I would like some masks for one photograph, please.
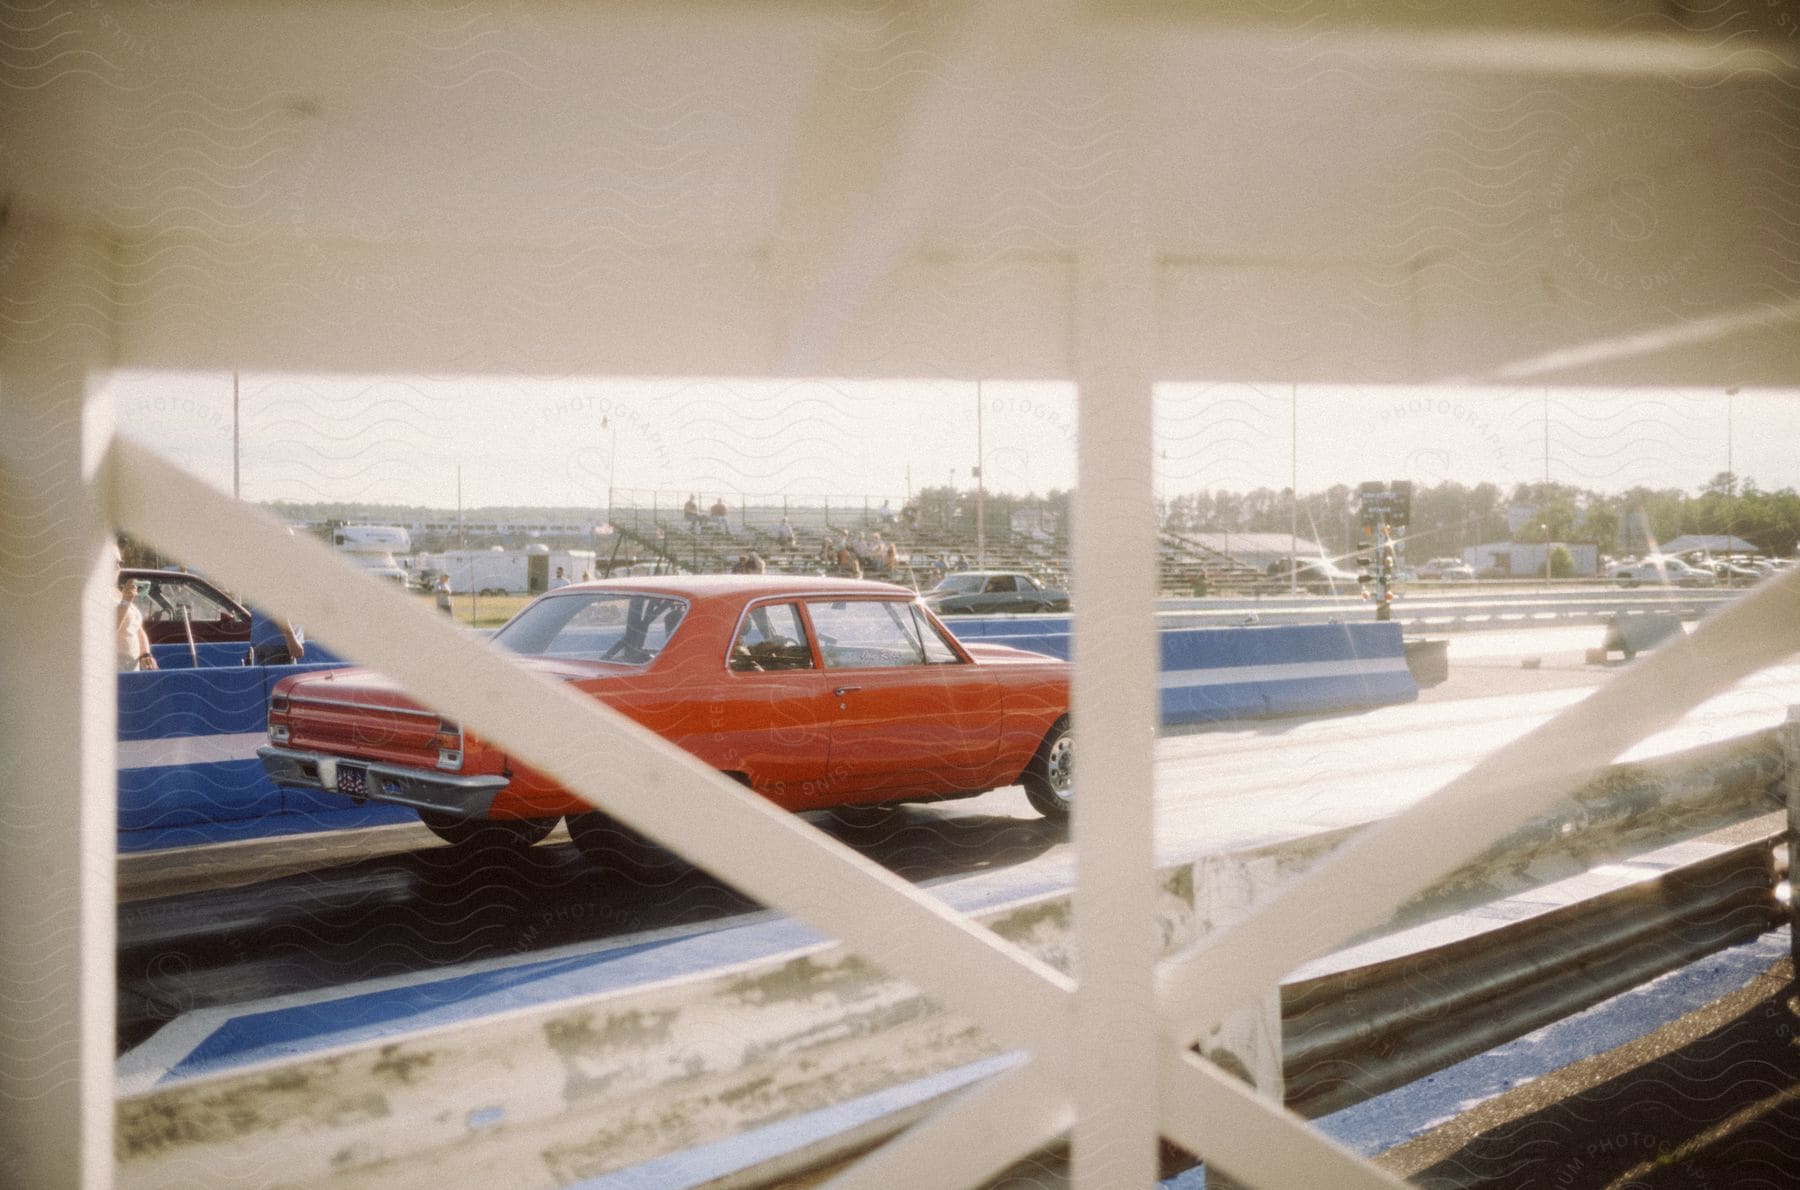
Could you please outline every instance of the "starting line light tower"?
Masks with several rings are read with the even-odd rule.
[[[1363,587],[1365,599],[1371,597],[1369,587],[1373,587],[1377,621],[1391,620],[1391,598],[1403,547],[1401,535],[1411,521],[1412,481],[1395,480],[1385,484],[1375,480],[1359,484],[1357,492],[1363,544],[1358,556],[1359,582]]]

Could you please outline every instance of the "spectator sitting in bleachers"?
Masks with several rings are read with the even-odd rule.
[[[856,553],[847,537],[836,552],[834,569],[838,576],[843,577],[858,578],[862,577],[862,569]]]
[[[773,535],[777,543],[784,548],[791,548],[795,543],[795,533],[788,517],[784,516],[774,530]]]

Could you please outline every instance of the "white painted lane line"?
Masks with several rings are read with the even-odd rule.
[[[1389,657],[1315,662],[1302,662],[1226,667],[1199,668],[1165,671],[1159,676],[1159,685],[1163,690],[1246,683],[1360,676],[1407,671],[1407,663],[1403,657]]]
[[[267,742],[266,732],[178,737],[148,740],[127,740],[118,742],[118,768],[122,770],[144,768],[193,765],[255,759],[255,750]]]

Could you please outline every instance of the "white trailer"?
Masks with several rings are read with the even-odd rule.
[[[331,543],[358,565],[373,575],[407,586],[410,579],[409,570],[395,556],[410,554],[412,546],[409,533],[404,527],[392,525],[343,525],[331,529]]]
[[[533,546],[523,550],[510,550],[500,547],[478,550],[457,550],[419,554],[416,560],[418,570],[447,573],[456,594],[472,593],[484,595],[540,593],[550,588],[560,567],[567,582],[579,582],[596,576],[596,554],[590,550],[552,550],[543,546]]]

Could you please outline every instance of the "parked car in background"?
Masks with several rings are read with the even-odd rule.
[[[795,811],[968,797],[1017,782],[1039,814],[1066,819],[1073,795],[1068,663],[1003,645],[958,642],[906,588],[867,581],[768,575],[716,575],[606,580],[561,588],[534,600],[496,634],[492,643],[653,730],[782,807]],[[257,753],[275,784],[413,807],[431,830],[454,845],[530,845],[565,817],[576,847],[602,864],[633,872],[668,860],[665,853],[500,748],[412,700],[384,676],[360,668],[289,677],[273,688],[268,719],[269,744]],[[696,793],[692,812],[706,813],[706,795]]]
[[[1633,587],[1641,584],[1686,587],[1714,586],[1715,578],[1711,573],[1693,567],[1673,556],[1652,555],[1637,561],[1618,564],[1612,568],[1608,578],[1624,587]]]
[[[184,571],[124,567],[119,572],[121,581],[129,579],[136,584],[133,602],[142,614],[145,630],[160,667],[229,664],[286,664],[304,650],[304,637],[289,630],[282,620],[250,608],[221,591],[204,577]]]
[[[1062,612],[1070,610],[1069,594],[1065,591],[1047,586],[1029,574],[1010,571],[966,571],[947,576],[923,596],[926,605],[939,615]]]
[[[1279,583],[1288,582],[1292,576],[1296,585],[1310,593],[1321,594],[1352,594],[1360,591],[1360,580],[1358,575],[1325,558],[1307,559],[1279,559],[1268,566],[1266,574]]]
[[[1757,560],[1740,556],[1711,558],[1709,569],[1720,582],[1736,586],[1744,586],[1759,581],[1772,573],[1772,569],[1758,564]]]
[[[1422,581],[1455,582],[1473,582],[1476,577],[1474,569],[1459,558],[1446,556],[1429,560],[1417,569],[1417,578]]]

